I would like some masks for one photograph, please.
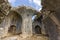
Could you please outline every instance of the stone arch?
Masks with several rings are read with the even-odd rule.
[[[33,28],[33,33],[36,34],[42,34],[42,23],[40,22],[36,19],[35,19],[32,24]],[[36,32],[36,30],[37,30],[37,31]],[[38,32],[38,30],[39,30],[39,31]]]
[[[21,27],[22,27],[22,16],[15,11],[12,11],[8,14],[8,16],[10,20],[10,26],[8,27],[8,31],[12,29],[9,29],[9,28],[13,28],[13,26],[15,26],[15,32],[16,34],[20,34],[21,33]],[[12,27],[11,26],[12,26]],[[12,30],[13,30],[13,29]]]

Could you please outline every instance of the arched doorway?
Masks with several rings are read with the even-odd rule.
[[[35,28],[35,33],[37,34],[41,34],[41,29],[39,25],[36,25]]]

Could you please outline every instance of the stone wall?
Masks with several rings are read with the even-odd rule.
[[[51,11],[49,12],[50,13],[49,15],[44,16],[46,17],[46,16],[49,17],[50,17],[44,20],[45,21],[45,25],[47,25],[47,27],[48,29],[45,31],[50,30],[48,32],[50,36],[50,40],[60,40],[60,34],[59,33],[60,33],[60,29],[59,28],[60,28],[60,21],[59,20],[60,20],[60,0],[42,0],[41,4],[42,3],[42,11],[45,12],[48,14],[48,12],[45,11]],[[51,30],[50,27],[51,27]],[[51,14],[51,16],[50,15]],[[56,26],[56,25],[58,25]],[[54,31],[52,32],[52,31]],[[51,32],[51,33],[50,33]],[[53,34],[52,34],[53,33]]]

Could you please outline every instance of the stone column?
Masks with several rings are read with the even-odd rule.
[[[24,13],[22,16],[22,31],[23,37],[30,36],[32,35],[32,15],[29,13]]]

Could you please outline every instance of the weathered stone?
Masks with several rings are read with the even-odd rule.
[[[32,28],[32,17],[35,14],[39,13],[35,10],[30,8],[30,7],[25,7],[25,6],[23,6],[15,9],[12,9],[9,11],[9,14],[7,16],[6,15],[3,21],[1,24],[2,27],[4,28],[4,30],[3,29],[1,33],[3,33],[3,35],[0,36],[3,38],[2,40],[10,40],[11,39],[11,40],[18,40],[18,39],[20,40],[21,39],[21,40],[28,40],[28,38],[27,37],[31,37],[33,35],[33,30],[32,30],[33,28]],[[19,39],[19,38],[15,38],[15,36],[14,35],[19,35],[19,37],[23,37]],[[29,40],[31,39],[32,40],[31,38],[29,38]],[[36,38],[36,40],[39,38]],[[23,39],[26,38],[26,39]],[[9,37],[9,36],[11,36]],[[16,36],[16,37],[18,37]],[[15,26],[15,27],[14,26]],[[14,27],[14,28],[13,27]],[[3,32],[4,32],[4,33]],[[14,37],[13,37],[14,36]],[[37,36],[38,37],[38,36]],[[40,38],[40,37],[39,37]],[[35,38],[34,39],[35,39]],[[40,40],[40,39],[39,39]],[[47,40],[47,39],[46,40]]]

